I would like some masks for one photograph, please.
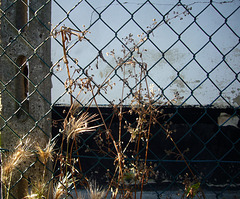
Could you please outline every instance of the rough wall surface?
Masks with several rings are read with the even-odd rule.
[[[51,88],[51,77],[49,71],[51,61],[50,51],[51,46],[49,34],[50,30],[51,12],[51,2],[44,0],[36,0],[24,1],[0,0],[1,7],[0,42],[0,78],[1,82],[0,86],[1,92],[1,117],[0,121],[1,127],[1,148],[12,151],[20,142],[24,143],[29,139],[32,147],[39,144],[44,149],[49,139],[51,132],[50,116]],[[18,182],[10,192],[10,197],[17,198],[23,198],[27,192],[28,179],[32,182],[38,178],[40,173],[39,171],[43,169],[40,163],[36,161],[36,157],[30,157],[17,168],[21,171],[16,173],[12,181],[13,185]],[[28,168],[31,163],[31,168]]]

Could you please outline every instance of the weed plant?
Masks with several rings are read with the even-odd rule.
[[[63,61],[66,68],[68,77],[65,83],[65,89],[69,92],[71,105],[60,130],[61,138],[61,143],[58,149],[54,150],[55,142],[50,141],[44,149],[38,146],[33,150],[30,151],[26,142],[19,145],[13,153],[9,152],[7,161],[3,163],[3,183],[6,187],[6,199],[12,198],[10,195],[12,183],[12,177],[17,170],[19,164],[30,156],[35,155],[44,166],[42,177],[35,183],[29,182],[31,188],[28,195],[24,198],[52,198],[56,199],[65,198],[88,198],[95,199],[105,198],[110,195],[112,199],[119,198],[137,198],[137,191],[140,191],[140,198],[143,198],[144,186],[148,184],[149,179],[157,175],[152,165],[148,161],[150,140],[153,126],[157,124],[164,130],[166,136],[173,144],[177,150],[177,156],[184,161],[189,170],[183,181],[186,190],[181,194],[180,198],[205,198],[200,182],[193,172],[185,159],[184,154],[178,147],[171,135],[172,131],[169,130],[168,125],[161,124],[159,120],[163,115],[162,107],[173,103],[181,98],[178,92],[175,94],[175,98],[170,101],[163,100],[161,93],[155,90],[153,85],[148,83],[148,65],[144,60],[144,53],[148,51],[142,45],[146,41],[149,34],[153,34],[154,29],[161,25],[154,19],[147,33],[142,33],[135,38],[133,34],[127,35],[122,41],[121,56],[117,56],[114,49],[105,55],[100,51],[96,59],[101,59],[108,65],[107,56],[114,59],[115,65],[100,85],[96,85],[92,76],[74,79],[70,69],[68,58],[68,53],[67,44],[76,36],[80,42],[87,39],[88,30],[80,31],[72,29],[67,27],[63,27],[59,30],[54,29],[52,32],[53,37],[61,36],[63,52]],[[95,151],[105,155],[113,159],[113,172],[107,171],[108,182],[108,186],[104,188],[97,187],[97,181],[93,182],[86,176],[81,164],[81,160],[79,155],[80,137],[87,133],[95,134],[94,140],[97,147]],[[112,113],[109,125],[106,123],[98,103],[97,97],[100,92],[107,92],[115,86],[110,77],[115,70],[120,70],[122,74],[121,98],[119,103],[115,104],[111,102]],[[82,97],[85,93],[90,93],[92,97],[88,107],[79,112]],[[128,111],[124,107],[124,93],[127,88],[131,88],[131,102]],[[57,176],[54,172],[50,182],[46,182],[47,164],[53,161],[53,171],[57,171]],[[112,132],[111,128],[112,122],[116,117],[118,120],[118,132]],[[135,120],[132,124],[124,120],[125,115],[133,115]],[[97,114],[90,114],[88,108],[93,105],[95,106],[98,112]],[[87,190],[87,196],[80,195],[78,191],[79,186]],[[127,132],[129,136],[127,140],[122,140],[123,132]],[[77,97],[73,98],[73,93],[79,88]],[[136,86],[132,88],[128,85],[133,81]],[[140,152],[144,149],[144,155],[140,157]],[[73,73],[81,73],[77,69]],[[59,62],[58,65],[54,65],[55,68],[59,67]]]

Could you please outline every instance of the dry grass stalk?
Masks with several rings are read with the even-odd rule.
[[[90,105],[94,101],[106,130],[106,142],[112,141],[116,152],[106,146],[109,155],[109,151],[116,155],[114,163],[115,167],[115,172],[110,181],[108,192],[96,186],[96,182],[89,185],[88,195],[90,199],[102,198],[107,196],[109,190],[111,190],[113,199],[120,195],[119,198],[128,198],[132,196],[132,190],[129,185],[133,184],[135,188],[140,187],[141,191],[140,199],[142,196],[143,186],[148,183],[149,175],[153,169],[147,165],[149,142],[153,124],[158,124],[158,119],[162,114],[159,108],[154,105],[164,105],[171,104],[180,99],[177,92],[174,100],[165,102],[161,100],[161,93],[155,93],[154,84],[148,84],[147,77],[148,67],[147,63],[143,61],[143,54],[148,50],[142,47],[145,42],[151,33],[153,36],[153,30],[162,24],[153,19],[153,24],[147,27],[148,31],[139,35],[139,41],[136,41],[131,33],[123,39],[124,44],[122,51],[123,57],[117,57],[113,49],[108,55],[112,56],[116,63],[116,65],[111,72],[109,72],[102,84],[98,86],[98,90],[94,93],[95,87],[91,85],[92,79],[88,78],[86,86],[87,90],[91,92],[93,97]],[[71,40],[72,35],[78,36],[80,42],[85,38],[85,34],[89,31],[83,31],[81,38],[75,30],[64,27],[62,27],[60,31],[55,33],[61,34],[64,54],[63,59],[67,69],[69,79],[65,83],[66,89],[69,89],[71,101],[71,108],[64,122],[63,138],[67,138],[67,143],[69,146],[69,140],[73,139],[77,149],[76,139],[78,135],[87,132],[91,132],[101,125],[91,126],[88,125],[96,120],[96,114],[91,116],[88,112],[82,113],[79,118],[73,117],[77,109],[73,103],[72,94],[74,86],[77,87],[76,81],[71,76],[68,65],[66,45],[64,44]],[[117,116],[119,120],[118,140],[114,138],[110,131],[110,127],[112,123],[107,127],[95,97],[101,90],[107,92],[107,87],[110,86],[111,74],[118,69],[119,67],[123,74],[123,79],[122,96],[120,100],[120,104],[116,105],[115,112],[112,119]],[[131,136],[125,147],[122,143],[122,118],[125,113],[122,111],[124,100],[123,96],[125,87],[128,86],[128,81],[132,78],[137,86],[131,90],[133,97],[131,104],[130,114],[134,113],[137,119],[133,125],[130,124],[125,127]],[[64,195],[69,187],[69,182],[74,178],[68,179],[66,174],[72,161],[71,155],[74,149],[73,143],[69,154],[68,146],[67,145],[66,161],[62,161],[65,165],[61,171],[66,175],[66,179],[55,188],[55,199],[58,199]],[[127,149],[132,143],[134,144],[134,148],[133,152],[135,160],[131,162],[124,161],[127,157],[126,153]],[[145,145],[145,152],[144,159],[141,161],[139,153],[142,145]],[[176,144],[170,135],[169,129],[163,128],[165,132],[178,150]],[[134,70],[127,75],[126,71],[126,67],[130,67]],[[106,62],[100,50],[99,56],[105,63]],[[191,188],[188,194],[192,194],[195,187]],[[104,141],[100,148],[101,152],[104,145]],[[128,169],[128,164],[133,165]],[[180,156],[182,156],[180,149],[179,152]],[[80,161],[79,162],[79,168],[81,168]],[[66,167],[66,171],[62,170]],[[178,13],[175,18],[179,16]],[[161,128],[164,126],[160,124]],[[190,169],[189,165],[185,162]],[[78,198],[84,198],[79,196]],[[83,87],[82,85],[81,92]],[[136,199],[136,191],[135,196]]]

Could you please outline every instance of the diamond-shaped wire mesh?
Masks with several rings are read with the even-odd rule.
[[[43,146],[50,136],[54,138],[57,150],[62,147],[64,155],[69,149],[59,136],[65,130],[64,118],[68,118],[69,107],[75,101],[79,104],[77,118],[85,111],[99,115],[107,128],[103,130],[101,121],[93,121],[97,126],[96,130],[80,135],[78,146],[72,155],[79,162],[75,169],[81,174],[75,188],[82,188],[85,179],[97,179],[98,183],[106,184],[111,182],[108,177],[114,175],[116,161],[114,144],[109,142],[107,130],[109,128],[119,147],[121,140],[126,145],[132,135],[126,126],[137,125],[137,114],[130,114],[139,89],[149,98],[161,115],[152,127],[149,137],[138,137],[144,141],[133,156],[131,152],[135,150],[133,142],[129,142],[129,150],[125,151],[124,161],[129,162],[137,161],[139,168],[144,164],[143,158],[147,156],[145,164],[149,166],[148,182],[143,189],[154,191],[157,198],[169,191],[181,189],[186,192],[186,174],[193,172],[201,182],[201,187],[209,190],[218,197],[232,189],[239,190],[240,182],[239,158],[240,154],[239,119],[239,73],[240,31],[239,27],[240,1],[236,0],[230,1],[159,1],[155,0],[123,1],[116,0],[108,1],[88,0],[72,1],[56,0],[48,1],[44,0],[40,1],[13,0],[8,2],[0,1],[1,9],[0,19],[1,23],[0,48],[1,71],[0,75],[1,123],[0,127],[2,139],[1,148],[3,158],[16,148],[15,144],[28,138],[44,137]],[[31,185],[31,172],[40,164],[44,165],[44,160],[40,158],[32,158],[28,167],[19,167],[14,183],[7,184],[2,176],[2,188],[7,190],[3,198],[19,198],[13,194],[17,186],[25,181]],[[49,166],[40,169],[52,175],[46,184],[54,183],[61,172],[62,161],[57,160],[54,167]],[[120,119],[116,116],[116,112],[123,109],[124,114]],[[51,19],[46,17],[51,5]],[[51,61],[48,56],[51,49]],[[122,126],[120,137],[118,133]],[[52,89],[49,87],[52,80]],[[33,70],[31,65],[36,65]]]

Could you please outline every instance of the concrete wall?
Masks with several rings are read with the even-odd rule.
[[[32,150],[38,144],[45,149],[46,144],[51,136],[51,116],[50,112],[51,94],[51,75],[49,70],[51,62],[51,44],[49,35],[50,31],[51,13],[51,2],[44,0],[30,0],[28,1],[0,1],[2,13],[1,14],[0,39],[1,48],[0,51],[0,74],[1,82],[0,86],[1,92],[1,117],[0,121],[1,127],[1,148],[12,151],[22,141],[24,144],[29,138]],[[14,196],[19,199],[26,196],[28,183],[27,178],[33,182],[39,179],[43,167],[40,163],[36,163],[27,171],[24,170],[31,164],[36,161],[36,157],[32,157],[22,163],[19,167],[23,174],[16,172],[12,181],[12,186],[19,180],[21,181],[9,192]]]

